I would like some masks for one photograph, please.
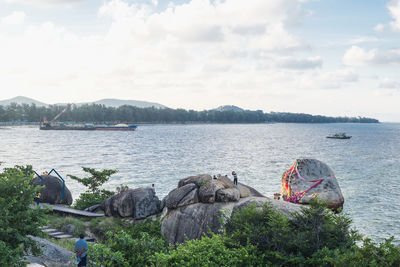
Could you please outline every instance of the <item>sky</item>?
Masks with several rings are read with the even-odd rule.
[[[169,107],[199,110],[214,108],[221,105],[235,105],[246,109],[282,112],[296,112],[334,116],[364,116],[390,122],[400,122],[400,0],[162,0],[0,0],[0,100],[24,95],[46,103],[86,102],[109,98],[157,102]]]

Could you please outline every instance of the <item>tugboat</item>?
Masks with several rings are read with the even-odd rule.
[[[327,136],[326,138],[335,139],[349,139],[353,136],[349,136],[345,134],[347,133],[335,133],[335,134]]]

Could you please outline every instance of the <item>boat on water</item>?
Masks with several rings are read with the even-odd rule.
[[[349,139],[353,136],[349,136],[345,134],[347,133],[335,133],[335,134],[327,136],[326,138],[335,139]]]
[[[57,119],[71,108],[71,104],[68,104],[65,108],[50,121],[47,120],[45,116],[43,121],[40,125],[40,130],[74,130],[95,131],[97,130],[102,131],[106,130],[117,131],[132,131],[136,130],[137,126],[132,124],[119,124],[111,125],[107,124],[97,125],[92,123],[80,124],[73,124],[62,122],[63,123],[57,122]]]
[[[126,124],[106,125],[84,124],[72,124],[62,123],[58,124],[42,123],[40,126],[40,130],[74,130],[95,131],[132,131],[136,130],[137,126],[132,124]]]

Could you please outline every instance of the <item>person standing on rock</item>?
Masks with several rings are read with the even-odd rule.
[[[82,267],[86,266],[87,258],[88,244],[86,240],[84,240],[84,235],[82,234],[80,234],[80,239],[77,240],[74,247],[75,253],[76,251],[77,261],[78,267],[82,266]]]
[[[233,182],[235,183],[233,184],[237,186],[238,182],[237,175],[235,171],[232,171],[232,173],[234,180]]]

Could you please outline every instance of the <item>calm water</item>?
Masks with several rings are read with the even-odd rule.
[[[154,125],[140,126],[136,132],[68,131],[41,131],[32,127],[15,127],[0,130],[0,159],[5,167],[30,163],[39,172],[54,168],[62,175],[75,198],[85,189],[67,177],[67,173],[83,177],[82,166],[120,170],[105,187],[113,190],[122,183],[132,188],[148,186],[155,182],[157,193],[161,199],[171,190],[176,187],[179,179],[192,175],[203,173],[214,174],[228,174],[235,170],[238,174],[239,181],[249,184],[269,197],[280,190],[281,175],[298,157],[311,157],[324,161],[334,170],[345,198],[344,212],[352,218],[355,226],[360,232],[380,241],[393,235],[398,244],[400,236],[399,220],[400,216],[400,174],[398,166],[400,159],[400,124],[261,124],[257,125]],[[326,139],[325,135],[339,131],[354,136],[349,140],[336,140]]]

